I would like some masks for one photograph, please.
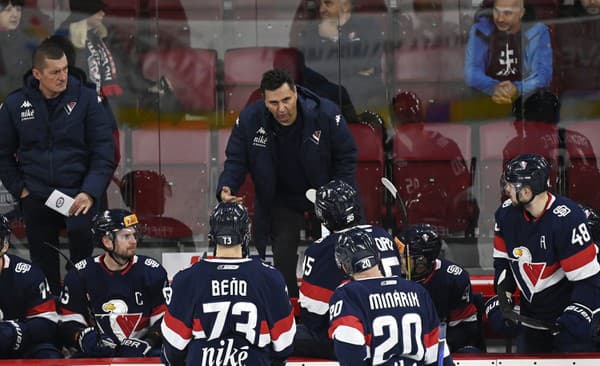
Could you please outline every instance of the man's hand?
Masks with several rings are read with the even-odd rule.
[[[324,19],[319,23],[318,30],[320,36],[324,38],[330,39],[335,41],[338,39],[339,35],[337,24],[337,20],[333,21],[328,19]]]
[[[236,196],[232,194],[230,187],[226,186],[223,186],[223,187],[220,194],[221,201],[225,202],[242,203],[243,203],[243,197]]]
[[[86,214],[93,205],[94,201],[92,197],[88,193],[82,192],[75,196],[74,201],[69,211],[69,215],[77,216],[82,213]]]
[[[498,104],[511,104],[514,98],[518,97],[518,90],[512,82],[508,81],[503,81],[495,85],[492,97],[493,101]]]
[[[20,199],[26,198],[30,194],[27,188],[25,187],[24,187],[21,192],[20,197]]]

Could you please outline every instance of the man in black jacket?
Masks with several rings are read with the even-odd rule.
[[[30,250],[31,260],[42,267],[54,293],[58,293],[60,286],[60,274],[58,254],[43,243],[58,245],[59,231],[66,226],[68,236],[71,259],[76,262],[92,254],[92,241],[90,229],[91,219],[97,211],[96,207],[108,184],[114,166],[112,132],[110,123],[95,91],[83,85],[81,81],[68,75],[67,59],[62,49],[52,42],[45,41],[34,52],[32,75],[26,78],[24,87],[8,96],[0,112],[0,178],[7,189],[20,204],[25,221]],[[75,199],[66,217],[44,205],[44,204],[55,189]]]
[[[356,146],[345,120],[334,103],[318,96],[306,89],[296,85],[288,73],[275,69],[262,74],[261,89],[264,99],[251,104],[241,112],[234,126],[226,148],[226,161],[217,188],[218,201],[241,202],[243,197],[235,196],[248,171],[251,175],[256,191],[254,227],[254,242],[263,258],[267,244],[272,243],[274,264],[284,275],[290,296],[298,297],[298,290],[296,273],[297,259],[297,250],[304,221],[304,212],[312,210],[312,204],[305,197],[306,189],[320,187],[336,177],[355,186],[355,171],[357,155]]]

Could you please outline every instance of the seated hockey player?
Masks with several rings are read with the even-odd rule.
[[[339,233],[357,225],[361,218],[360,198],[358,193],[353,187],[341,180],[333,180],[317,190],[314,204],[316,216],[332,234],[320,239],[306,249],[303,264],[303,281],[300,288],[299,303],[301,307],[300,323],[294,341],[294,356],[315,357],[334,359],[333,345],[327,333],[329,321],[328,305],[329,299],[334,290],[347,279],[345,273],[336,266],[334,255],[334,247]],[[368,225],[360,225],[371,236],[381,254],[385,275],[401,275],[398,251],[389,233],[382,228]]]
[[[59,301],[59,312],[61,319],[59,334],[65,346],[75,348],[74,357],[141,357],[159,354],[161,342],[160,323],[166,309],[164,292],[168,289],[167,273],[156,259],[136,254],[139,233],[137,215],[122,209],[109,209],[93,218],[92,233],[97,245],[101,246],[105,252],[98,256],[87,258],[77,263],[66,275]]]
[[[11,232],[8,219],[4,215],[0,215],[0,293],[3,293],[0,297],[0,359],[45,358],[63,358],[57,347],[53,342],[55,338],[58,316],[56,312],[55,302],[44,274],[40,268],[30,262],[15,255],[7,254],[10,244],[10,238]]]
[[[477,309],[471,293],[471,286],[469,273],[462,267],[448,260],[439,257],[442,241],[433,227],[428,224],[416,224],[402,231],[399,238],[404,246],[402,257],[403,270],[408,279],[418,282],[428,290],[434,302],[438,315],[442,321],[448,323],[447,336],[448,344],[452,352],[482,352],[481,327],[477,315]]]
[[[330,299],[330,321],[329,334],[333,340],[336,357],[341,366],[380,365],[454,365],[446,342],[441,343],[440,331],[440,321],[429,293],[421,286],[398,276],[384,277],[381,271],[380,254],[372,237],[360,227],[355,227],[338,235],[335,245],[335,259],[338,266],[352,281],[337,288]]]
[[[211,259],[202,259],[191,267],[177,273],[173,279],[168,307],[162,327],[164,345],[161,360],[167,365],[283,365],[290,353],[296,328],[292,308],[282,274],[275,268],[256,258],[247,258],[250,236],[250,222],[246,208],[240,204],[231,202],[221,202],[215,208],[210,217],[209,243],[215,246],[215,257]]]
[[[593,352],[596,348],[595,339],[600,318],[600,264],[597,257],[598,252],[588,228],[586,215],[576,203],[565,197],[555,195],[549,191],[550,164],[543,156],[535,154],[524,154],[516,157],[506,165],[503,176],[503,187],[509,198],[497,210],[495,216],[494,260],[495,276],[494,282],[501,312],[505,319],[518,323],[517,349],[519,353],[567,352]],[[513,312],[512,296],[518,286],[520,293],[520,313]]]

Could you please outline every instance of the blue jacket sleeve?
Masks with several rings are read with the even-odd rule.
[[[354,140],[346,121],[339,111],[338,114],[332,115],[330,120],[332,135],[332,158],[333,162],[332,166],[333,170],[333,177],[341,179],[356,187],[355,175],[357,160],[357,148]]]
[[[81,191],[85,192],[93,196],[96,201],[100,200],[109,182],[111,176],[114,170],[114,147],[111,122],[103,106],[100,102],[95,94],[83,88],[82,93],[88,93],[89,99],[86,116],[85,127],[86,138],[90,151],[89,168],[82,184]]]
[[[18,168],[15,153],[17,151],[19,138],[7,105],[3,104],[0,108],[0,132],[0,179],[7,190],[12,194],[15,199],[19,199],[21,192],[25,185]]]
[[[248,160],[246,148],[246,140],[242,124],[242,118],[247,118],[243,112],[241,113],[233,127],[226,148],[226,158],[223,171],[220,176],[216,193],[217,200],[220,201],[220,193],[223,187],[227,186],[231,188],[233,194],[236,194],[238,190],[244,181],[248,168]]]
[[[486,57],[489,47],[487,43],[477,34],[480,30],[479,23],[475,23],[471,28],[465,52],[465,60],[464,71],[465,83],[469,86],[474,88],[488,95],[492,95],[494,88],[498,81],[490,77],[485,74],[486,62]]]
[[[521,95],[527,95],[540,88],[549,86],[552,78],[553,54],[548,28],[544,25],[538,22],[531,31],[535,31],[535,36],[531,39],[527,50],[525,50],[528,73],[525,79],[514,83]]]

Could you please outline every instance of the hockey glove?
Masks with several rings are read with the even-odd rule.
[[[5,353],[18,351],[22,348],[23,344],[23,338],[24,334],[20,324],[17,322],[12,320],[0,322],[0,353]]]
[[[78,342],[81,350],[85,355],[95,357],[114,357],[115,353],[116,344],[109,336],[102,334],[99,335],[93,327],[82,329],[78,338]]]
[[[117,357],[145,357],[147,353],[151,350],[151,345],[147,342],[139,339],[133,338],[127,338],[122,341],[118,348]]]
[[[485,316],[490,327],[493,332],[505,336],[512,337],[516,335],[517,328],[515,323],[510,321],[506,321],[501,311],[498,296],[494,296],[486,301],[484,308],[485,310]]]
[[[594,319],[593,312],[587,307],[578,303],[572,303],[564,309],[563,313],[557,318],[557,323],[561,332],[567,332],[574,338],[581,341],[588,341],[594,337],[595,329],[598,319]]]

